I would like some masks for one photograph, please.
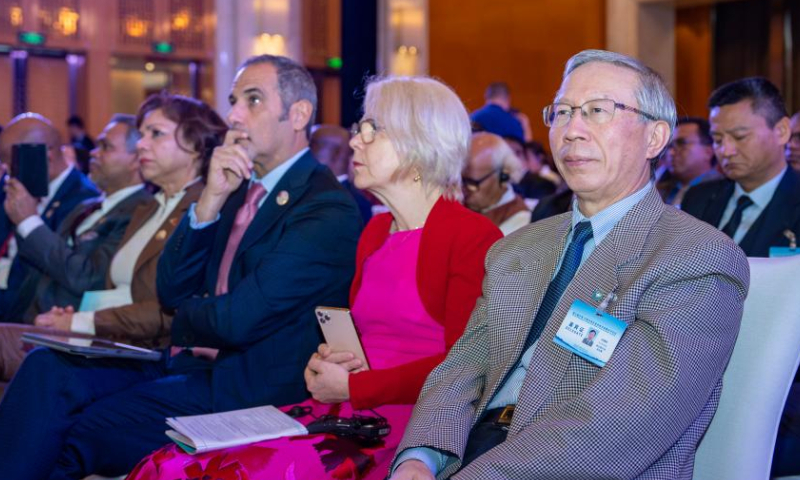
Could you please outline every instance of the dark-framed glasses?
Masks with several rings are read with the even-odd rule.
[[[480,189],[480,185],[488,179],[494,175],[498,174],[498,169],[496,169],[491,171],[482,177],[477,179],[475,179],[462,175],[462,183],[465,189],[469,190],[471,192],[476,192]]]
[[[361,141],[365,144],[369,144],[375,141],[375,136],[378,132],[383,130],[383,128],[378,126],[375,120],[367,118],[353,124],[350,131],[352,138],[359,134]]]
[[[630,106],[615,101],[611,99],[597,99],[590,100],[579,106],[574,106],[564,103],[556,103],[546,106],[543,110],[543,116],[544,122],[547,127],[562,127],[568,124],[576,110],[580,110],[581,114],[585,121],[592,124],[598,125],[610,122],[613,118],[614,114],[617,109],[631,112],[641,115],[651,121],[657,121],[656,117],[651,114]]]

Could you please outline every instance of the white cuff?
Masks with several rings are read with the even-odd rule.
[[[195,211],[196,203],[192,203],[189,208],[190,228],[195,230],[199,230],[211,225],[219,220],[222,215],[218,213],[215,219],[205,222],[199,222],[196,215]]]
[[[32,215],[23,220],[17,227],[17,232],[23,239],[27,237],[31,232],[40,226],[44,225],[44,221],[37,215]]]
[[[75,312],[72,317],[71,326],[71,332],[82,333],[90,335],[95,335],[96,331],[95,330],[94,311],[90,311],[86,312]]]

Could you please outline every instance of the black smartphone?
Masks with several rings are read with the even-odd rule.
[[[47,152],[47,146],[44,144],[17,144],[12,146],[11,176],[19,180],[33,197],[47,197],[49,181],[48,173]]]

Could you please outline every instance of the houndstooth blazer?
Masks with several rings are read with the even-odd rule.
[[[714,415],[722,386],[722,377],[736,339],[749,282],[749,269],[744,253],[724,233],[663,203],[655,188],[621,219],[584,263],[565,292],[541,336],[530,363],[506,440],[457,473],[453,479],[691,479],[696,446]],[[487,255],[483,290],[465,332],[442,363],[429,375],[397,453],[416,446],[428,446],[462,457],[469,432],[522,353],[526,336],[563,250],[571,219],[568,213],[527,226],[495,244]],[[616,291],[618,298],[607,311],[629,324],[609,362],[601,369],[551,342],[574,299],[593,304],[593,291]],[[460,468],[460,459],[441,472],[438,478],[447,478]]]

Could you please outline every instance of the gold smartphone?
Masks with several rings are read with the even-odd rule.
[[[343,308],[319,306],[315,310],[317,319],[326,342],[334,352],[348,351],[354,353],[357,358],[361,359],[367,370],[369,365],[351,315],[349,309]]]

